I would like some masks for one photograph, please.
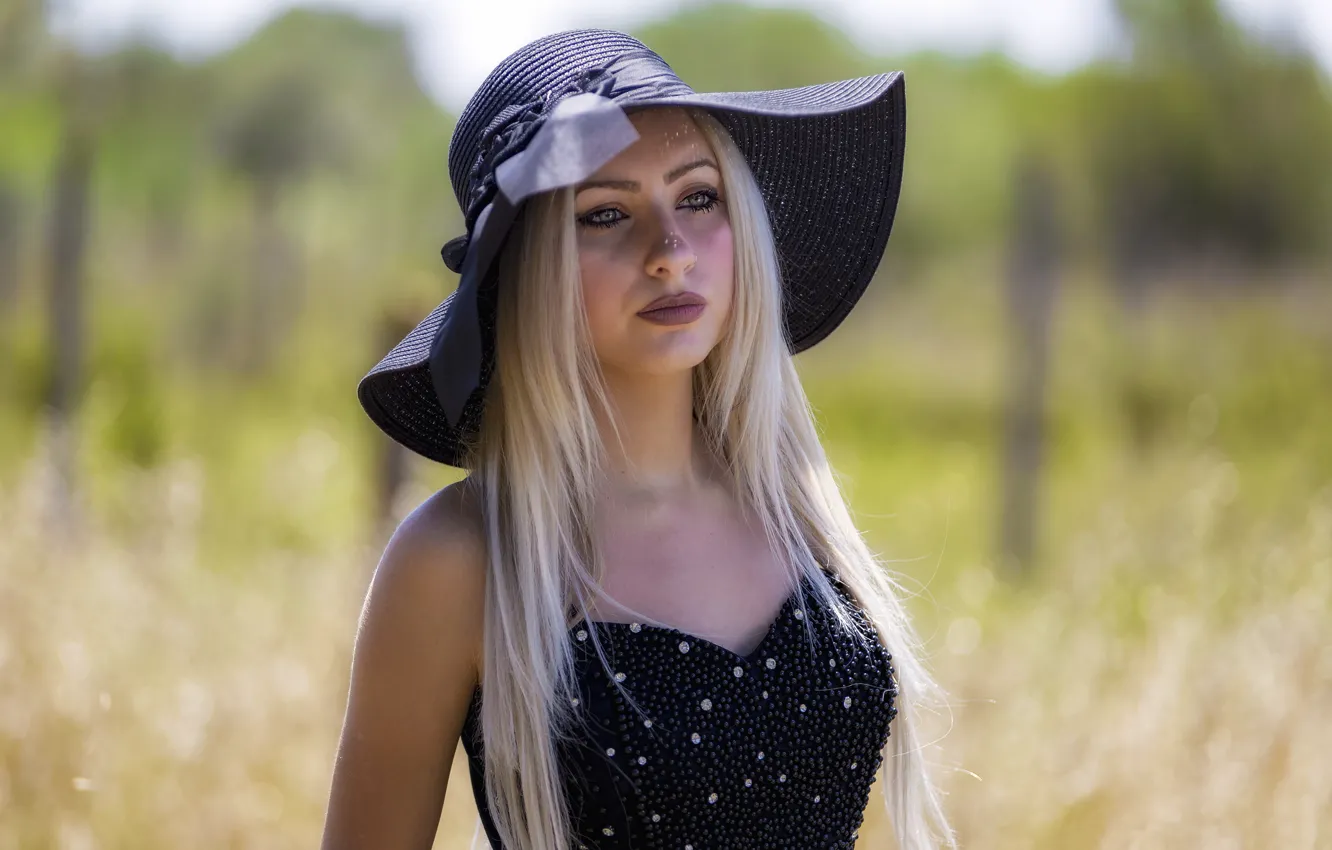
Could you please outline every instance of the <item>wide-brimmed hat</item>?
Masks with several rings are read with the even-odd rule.
[[[845,319],[875,273],[889,236],[900,192],[905,136],[905,82],[901,71],[782,90],[700,93],[687,86],[661,57],[627,34],[610,30],[582,29],[557,33],[535,40],[504,59],[487,77],[465,107],[453,134],[448,159],[451,181],[464,215],[466,233],[443,246],[444,263],[461,274],[458,287],[384,357],[358,384],[358,398],[370,418],[394,440],[426,458],[461,468],[481,423],[485,391],[494,369],[496,258],[524,201],[531,195],[584,180],[638,137],[623,110],[647,105],[704,108],[725,127],[748,162],[764,199],[779,257],[786,339],[793,355],[822,340]]]

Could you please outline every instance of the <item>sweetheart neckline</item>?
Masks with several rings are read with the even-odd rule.
[[[797,584],[787,596],[759,642],[749,654],[744,655],[707,639],[671,626],[660,626],[644,623],[638,623],[640,630],[647,630],[664,634],[678,636],[687,640],[692,644],[698,644],[750,665],[757,662],[762,652],[774,637],[778,628],[784,623],[797,599],[799,590],[803,587],[808,588],[809,576],[802,576]],[[569,628],[569,633],[573,634],[581,628],[592,626],[620,630],[633,626],[633,622],[625,621],[587,620],[583,617]]]

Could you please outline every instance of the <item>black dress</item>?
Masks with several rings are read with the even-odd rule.
[[[866,616],[837,578],[826,572],[863,634],[847,635],[822,609],[801,610],[792,592],[757,648],[746,657],[679,630],[631,623],[579,622],[572,629],[580,695],[573,698],[587,724],[557,750],[575,835],[571,846],[591,850],[776,850],[852,849],[896,710],[897,687],[891,657],[878,642]],[[461,734],[470,766],[474,796],[492,848],[502,848],[485,800],[479,716],[481,693],[476,691]],[[591,644],[590,628],[597,629],[614,674],[607,678]],[[805,621],[814,628],[815,644],[810,646]],[[817,605],[806,578],[807,600]],[[620,690],[639,704],[636,711]]]

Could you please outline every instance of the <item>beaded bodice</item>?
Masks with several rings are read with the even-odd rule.
[[[876,639],[867,617],[837,578],[825,572],[862,633],[846,634],[817,603],[806,578],[804,584],[811,609],[803,610],[792,592],[759,645],[747,657],[676,629],[629,623],[579,621],[569,632],[574,643],[579,695],[572,698],[586,724],[557,750],[574,830],[573,847],[591,850],[744,850],[851,850],[897,709],[897,689],[891,657]],[[474,797],[493,849],[501,847],[486,805],[480,734],[478,688],[466,718],[462,737],[469,761]],[[590,629],[596,629],[613,671],[608,678],[593,649]]]

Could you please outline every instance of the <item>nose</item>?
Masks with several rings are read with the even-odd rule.
[[[651,276],[662,279],[681,279],[694,267],[697,260],[696,251],[669,217],[657,231],[653,238],[653,242],[646,261],[646,271]]]

